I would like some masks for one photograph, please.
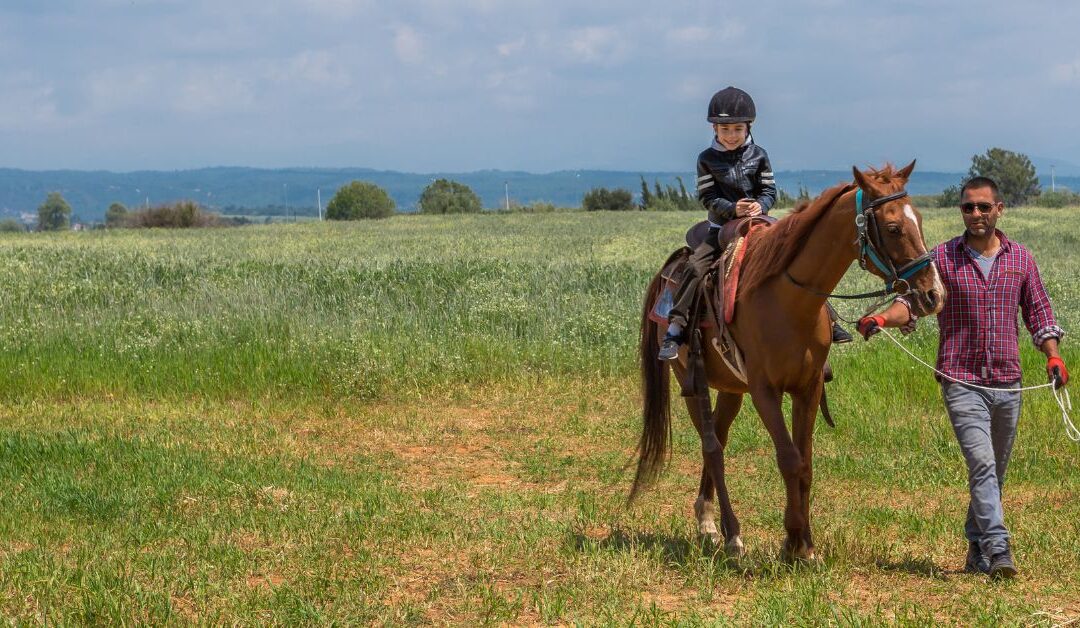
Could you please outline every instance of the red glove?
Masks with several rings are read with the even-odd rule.
[[[1055,388],[1060,388],[1067,385],[1069,377],[1067,369],[1065,364],[1061,357],[1056,356],[1048,358],[1046,368],[1051,381],[1055,382]]]
[[[883,316],[865,316],[860,318],[857,324],[857,330],[867,341],[873,335],[880,332],[885,327],[885,320]]]

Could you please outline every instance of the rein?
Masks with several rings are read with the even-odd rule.
[[[920,364],[933,371],[939,376],[950,381],[969,387],[990,391],[1009,392],[1017,392],[1050,388],[1056,402],[1061,412],[1067,438],[1074,442],[1080,443],[1080,430],[1073,423],[1070,418],[1069,413],[1072,409],[1070,396],[1068,391],[1065,387],[1057,388],[1054,382],[1044,384],[1011,389],[988,387],[962,381],[947,375],[923,360],[913,353],[898,340],[886,329],[880,330],[903,351]]]
[[[903,293],[911,292],[908,279],[932,263],[931,253],[927,252],[913,259],[897,269],[889,256],[882,254],[880,228],[876,219],[875,209],[884,204],[908,196],[906,189],[872,200],[863,207],[863,191],[860,187],[855,194],[855,222],[857,234],[856,244],[859,248],[858,258],[861,269],[868,270],[867,259],[885,276],[885,287],[880,290],[850,295],[821,292],[798,281],[785,269],[785,275],[793,284],[816,295],[828,298],[847,299],[853,300],[887,296],[893,293],[901,293],[897,284],[902,284],[906,288]]]

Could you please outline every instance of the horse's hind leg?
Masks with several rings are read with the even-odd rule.
[[[724,458],[724,452],[728,443],[729,430],[741,407],[743,398],[742,393],[728,393],[718,392],[716,407],[713,415],[716,436],[720,447],[711,461],[707,459],[703,473],[703,477],[709,469],[709,462],[713,465],[721,514],[721,528],[725,541],[725,552],[731,557],[740,557],[746,552],[741,536],[741,526],[732,508],[726,484],[726,476]]]
[[[699,486],[699,492],[694,504],[694,512],[700,535],[717,547],[721,544],[721,537],[716,525],[714,500],[715,494],[715,486],[711,477],[707,464],[703,464]]]
[[[702,441],[703,465],[699,486],[699,492],[694,505],[695,516],[702,536],[719,545],[720,537],[716,528],[714,496],[719,494],[721,513],[721,530],[725,539],[724,548],[729,555],[740,556],[745,552],[740,535],[740,525],[732,509],[724,477],[723,449],[726,445],[730,426],[741,407],[742,395],[719,392],[715,410],[702,413],[698,398],[686,396],[685,401],[692,421]],[[681,383],[685,383],[686,371],[677,367],[674,372]]]

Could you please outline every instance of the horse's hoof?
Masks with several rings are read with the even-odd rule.
[[[787,564],[810,564],[817,563],[818,559],[816,555],[813,547],[808,547],[804,545],[794,551],[785,546],[781,552],[781,561]]]
[[[718,547],[722,545],[723,541],[721,536],[718,531],[714,521],[708,520],[699,524],[699,533],[705,542],[707,543],[712,547]]]
[[[724,549],[726,556],[733,559],[740,559],[745,556],[746,550],[743,542],[740,536],[735,536],[725,542]]]

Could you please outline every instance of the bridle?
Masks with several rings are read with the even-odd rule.
[[[863,191],[860,187],[855,194],[855,223],[857,234],[855,243],[858,247],[858,256],[860,267],[868,271],[870,263],[885,276],[885,287],[881,290],[851,295],[823,293],[803,284],[792,277],[789,271],[784,271],[789,280],[797,286],[821,296],[843,299],[860,299],[885,296],[894,293],[905,294],[911,291],[908,279],[932,263],[931,253],[927,252],[896,268],[889,256],[884,254],[880,227],[877,221],[875,209],[889,202],[908,196],[908,192],[903,189],[897,192],[874,199],[863,207]],[[905,288],[902,292],[899,288],[900,284]]]

